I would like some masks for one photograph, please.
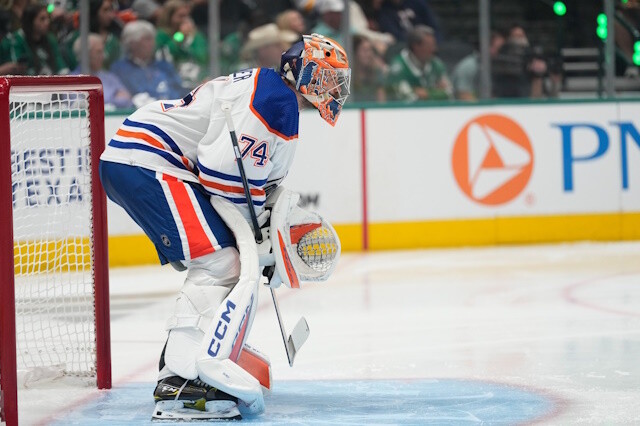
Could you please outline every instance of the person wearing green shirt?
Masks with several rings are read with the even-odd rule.
[[[391,60],[387,85],[388,91],[391,99],[408,101],[429,100],[445,100],[452,99],[453,92],[451,83],[447,74],[446,66],[435,54],[437,46],[433,29],[423,25],[418,25],[407,33],[407,47]]]
[[[169,62],[172,62],[182,79],[185,89],[190,90],[201,84],[208,74],[208,43],[203,34],[199,32],[190,16],[190,6],[185,0],[169,0],[164,5],[159,18],[156,40],[156,46],[161,57]]]
[[[22,16],[22,28],[6,36],[0,44],[0,63],[15,62],[25,65],[25,75],[42,75],[67,74],[69,70],[58,49],[58,43],[54,36],[49,32],[50,18],[45,5],[37,3],[26,6]]]

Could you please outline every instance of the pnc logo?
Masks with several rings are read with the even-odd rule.
[[[514,121],[504,115],[494,114],[487,114],[479,116],[467,123],[457,136],[452,153],[452,165],[455,178],[462,191],[471,199],[481,204],[488,205],[499,205],[510,201],[519,195],[527,185],[533,169],[533,153],[530,141],[523,129]]]

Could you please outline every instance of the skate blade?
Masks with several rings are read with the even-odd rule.
[[[234,401],[220,400],[218,401],[210,401],[206,402],[204,411],[191,408],[185,408],[183,401],[157,401],[152,418],[162,420],[184,421],[201,420],[241,420],[242,417]]]

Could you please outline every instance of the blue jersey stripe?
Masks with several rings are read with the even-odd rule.
[[[183,153],[173,139],[166,133],[162,130],[156,126],[151,124],[136,122],[131,120],[127,118],[124,122],[124,126],[125,125],[132,127],[142,128],[147,130],[162,138],[171,148],[173,151],[183,157]]]
[[[156,148],[145,144],[132,142],[124,142],[113,139],[109,142],[109,146],[117,148],[126,149],[137,149],[145,151],[154,153],[163,157],[163,158],[179,168],[190,171],[188,167],[187,167],[171,153],[167,151]]]
[[[204,166],[198,161],[198,169],[208,175],[221,179],[229,181],[238,182],[242,182],[241,176],[230,175],[215,171]],[[262,180],[248,179],[248,182],[252,185],[259,187],[265,186],[267,179]]]
[[[217,194],[213,194],[213,195],[222,197],[236,204],[247,204],[246,199],[244,198],[237,198],[225,196]],[[261,206],[265,204],[265,203],[264,199],[263,201],[253,200],[254,207],[255,206]]]
[[[201,183],[203,187],[208,193],[216,195],[227,196],[227,194],[239,194],[239,193],[227,191],[221,189],[215,188],[205,185]],[[252,199],[260,198],[265,199],[266,199],[266,194],[260,195],[258,195],[252,194]]]

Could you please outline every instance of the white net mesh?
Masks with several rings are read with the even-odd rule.
[[[44,371],[54,369],[60,374],[79,376],[94,376],[96,363],[93,277],[92,272],[92,217],[89,112],[86,92],[12,93],[10,99],[14,240],[17,359],[18,370],[29,371],[27,377],[38,377]]]

